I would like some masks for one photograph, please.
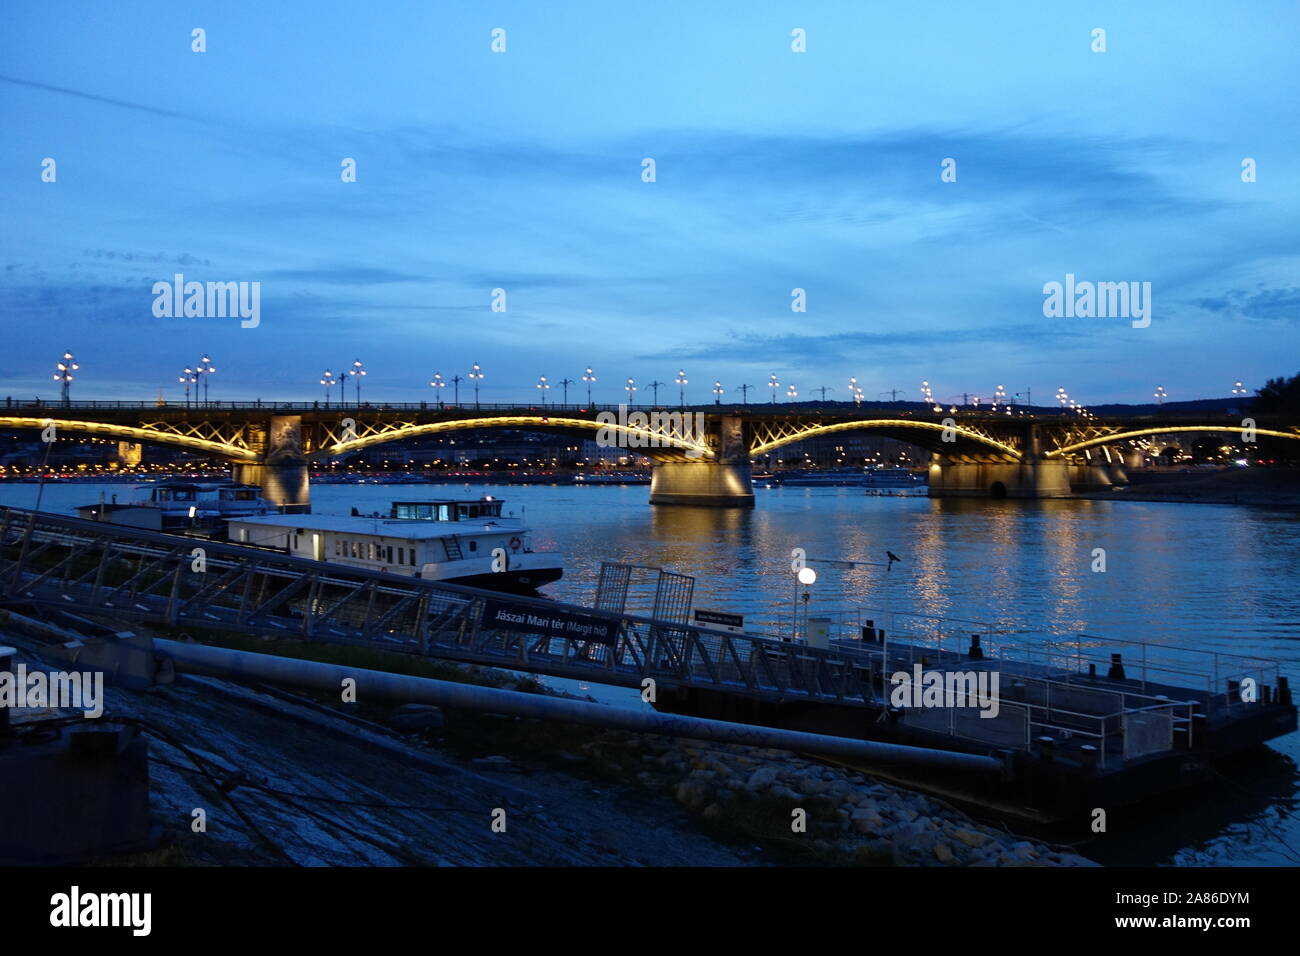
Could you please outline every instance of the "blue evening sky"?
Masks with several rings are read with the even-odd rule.
[[[362,358],[371,400],[425,400],[430,378],[484,366],[483,400],[533,399],[538,375],[576,379],[595,366],[597,400],[619,401],[624,379],[670,381],[685,368],[694,401],[709,401],[712,382],[756,384],[749,400],[766,401],[768,376],[843,400],[854,375],[870,400],[895,387],[914,400],[926,378],[938,397],[1030,388],[1043,404],[1059,385],[1084,402],[1147,401],[1158,383],[1175,399],[1225,396],[1232,385],[1300,371],[1299,9],[1295,2],[1203,3],[261,3],[9,3],[0,15],[0,272],[7,347],[0,356],[0,394],[53,396],[52,362],[69,347],[83,366],[74,397],[179,399],[178,372],[208,350],[217,366],[212,398],[318,398],[320,372]],[[1069,273],[1090,281],[1151,281],[1155,308],[1149,329],[1120,318],[1044,318],[1042,286]],[[154,318],[152,284],[181,272],[188,280],[261,282],[261,326],[249,330],[230,318]],[[342,158],[357,159],[357,183],[340,182]],[[939,181],[943,158],[957,159],[957,183]],[[494,287],[506,289],[508,312],[489,311]],[[208,52],[191,52],[192,28],[206,29]],[[1257,160],[1258,182],[1242,183],[1242,158]],[[641,182],[642,158],[656,159],[657,183]],[[807,53],[790,52],[793,28],[807,31]],[[492,53],[490,31],[506,29],[507,53]],[[57,182],[41,182],[43,158],[57,160]],[[807,312],[790,311],[793,288],[806,289]],[[1091,51],[1094,27],[1106,29],[1106,53]]]

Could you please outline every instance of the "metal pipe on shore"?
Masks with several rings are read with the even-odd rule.
[[[1002,772],[1004,763],[994,757],[870,741],[724,721],[658,713],[432,679],[154,638],[155,651],[171,660],[177,671],[226,679],[264,681],[339,693],[346,679],[354,680],[358,700],[376,698],[572,723],[616,729],[879,762],[992,773]]]

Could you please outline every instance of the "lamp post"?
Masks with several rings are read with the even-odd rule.
[[[771,391],[771,398],[772,404],[775,404],[777,399],[777,390],[780,385],[776,373],[771,373],[768,384]]]
[[[536,387],[540,392],[541,396],[541,405],[545,408],[546,402],[546,392],[550,387],[547,377],[543,375],[539,377],[539,380]]]
[[[591,405],[591,385],[597,380],[592,367],[586,367],[581,379],[586,384],[587,402],[589,408]]]
[[[61,382],[61,392],[62,402],[65,406],[70,404],[70,384],[73,379],[72,372],[79,369],[79,365],[75,361],[73,355],[70,351],[66,351],[56,365],[56,372],[53,376],[53,380]]]
[[[476,361],[467,376],[473,381],[474,387],[475,400],[476,410],[479,406],[479,384],[484,376],[480,365]]]
[[[453,384],[453,397],[454,405],[458,407],[459,405],[459,385],[463,378],[457,374],[452,377],[451,381]]]
[[[435,395],[437,399],[439,407],[443,408],[443,403],[441,398],[442,390],[446,385],[441,374],[436,372],[429,384],[435,389]]]
[[[787,392],[787,398],[792,401],[799,395],[794,384],[789,384]]]
[[[1069,400],[1069,396],[1064,387],[1058,387],[1056,394],[1056,398],[1060,404],[1061,408],[1061,412],[1063,415]]]
[[[856,407],[861,408],[864,393],[861,388],[854,388],[853,397]]]
[[[193,383],[195,387],[195,397],[197,400],[197,384],[198,380],[194,370],[190,367],[186,367],[177,381],[185,384],[185,394],[186,406],[190,407],[190,387]]]
[[[1153,394],[1157,401],[1158,405],[1163,405],[1163,401],[1167,397],[1167,393],[1163,386],[1157,386]]]
[[[1004,403],[1007,397],[1007,394],[1003,385],[999,384],[996,387],[993,399],[993,406],[995,411],[997,410],[998,406]]]
[[[355,378],[355,382],[358,408],[361,404],[361,380],[368,374],[364,368],[361,360],[356,359],[349,370],[347,374]]]
[[[719,379],[715,381],[712,391],[715,396],[715,404],[720,405],[721,401],[721,398],[725,391]]]
[[[742,392],[742,405],[747,405],[747,393],[753,386],[749,384],[741,384],[735,389]]]
[[[1247,391],[1241,381],[1235,381],[1232,389],[1231,394],[1235,396],[1240,395],[1246,395]]]
[[[324,386],[325,390],[325,407],[329,408],[329,401],[330,389],[339,382],[335,378],[331,370],[326,369],[320,380],[320,384]]]
[[[679,407],[684,407],[684,386],[689,383],[684,370],[679,370],[674,381],[679,387]]]
[[[629,377],[624,388],[628,395],[628,404],[631,405],[633,398],[633,394],[637,389],[633,378]]]
[[[569,385],[574,384],[574,380],[569,379],[566,377],[560,381],[562,388],[562,403],[567,406],[567,389]]]
[[[811,595],[809,588],[817,581],[817,575],[815,570],[805,565],[796,574],[796,601],[792,616],[793,620],[792,639],[797,640],[799,636],[798,617],[798,607],[797,598],[799,585],[803,585],[803,600],[805,612],[805,632],[806,626],[807,610]]]
[[[208,355],[204,354],[199,361],[198,365],[195,370],[197,375],[201,375],[204,387],[204,405],[209,404],[209,377],[217,371],[212,363]]]
[[[666,383],[655,380],[648,384],[652,391],[652,402],[654,406],[658,407],[658,388]]]

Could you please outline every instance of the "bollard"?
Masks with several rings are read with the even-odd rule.
[[[1111,664],[1108,673],[1108,678],[1112,680],[1125,680],[1125,673],[1122,661],[1122,655],[1119,653],[1112,653],[1111,658]]]

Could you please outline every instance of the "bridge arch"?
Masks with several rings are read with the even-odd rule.
[[[958,424],[949,426],[939,423],[909,419],[885,419],[855,420],[822,424],[810,424],[782,430],[753,444],[749,449],[751,457],[765,454],[773,450],[798,441],[846,431],[875,431],[893,439],[914,443],[933,451],[954,452],[953,442],[943,441],[943,433],[951,431],[955,438],[973,443],[983,451],[1018,461],[1022,458],[1022,450],[980,432]]]
[[[1128,439],[1179,433],[1208,433],[1241,434],[1245,429],[1239,425],[1195,425],[1191,426],[1162,426],[1121,432],[1092,438],[1054,449],[1044,456],[1049,459],[1065,457],[1096,446],[1112,444]],[[1289,432],[1260,428],[1254,428],[1249,430],[1256,436],[1286,438],[1300,441],[1300,431]]]
[[[332,432],[325,443],[307,457],[314,461],[352,453],[375,445],[446,432],[496,427],[505,427],[532,430],[585,430],[615,435],[627,440],[626,447],[633,452],[655,453],[660,458],[666,450],[692,460],[707,460],[715,457],[715,453],[708,443],[705,435],[679,420],[671,419],[667,429],[627,424],[622,422],[538,415],[498,416],[444,421],[424,424],[392,423],[391,427],[375,426],[367,433],[340,440],[339,434]]]
[[[247,447],[203,436],[197,429],[188,434],[147,426],[136,426],[46,417],[0,416],[0,429],[31,430],[42,431],[53,425],[59,434],[66,433],[96,437],[109,437],[135,442],[176,446],[221,456],[235,461],[254,462],[259,460],[257,453]]]

